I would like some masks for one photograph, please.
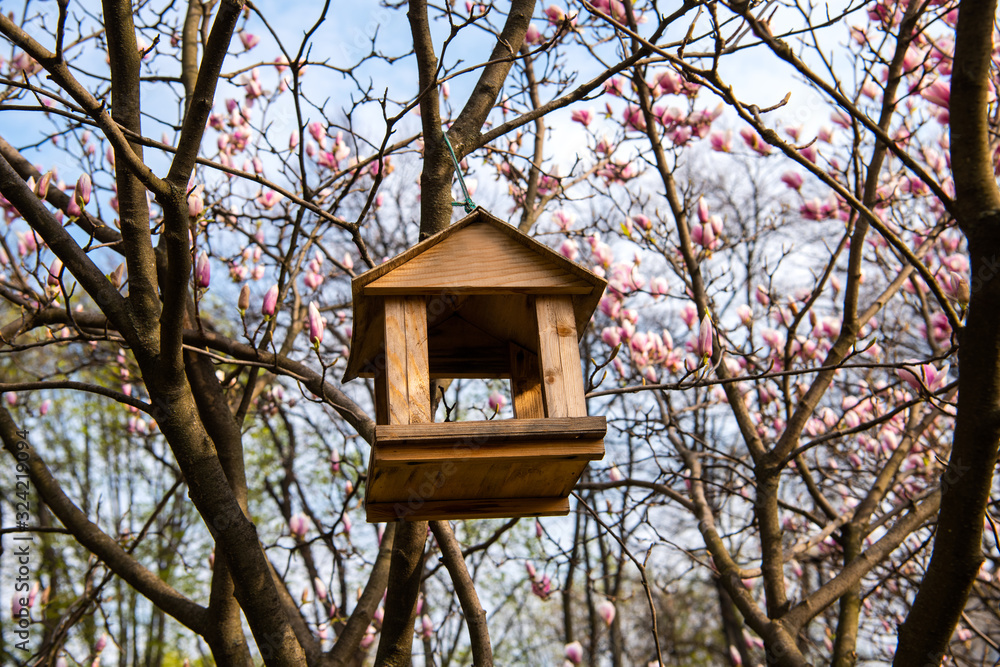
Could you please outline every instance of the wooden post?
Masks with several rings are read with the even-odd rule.
[[[586,416],[587,412],[573,305],[570,296],[539,296],[535,300],[539,341],[539,357],[546,414],[548,418]]]
[[[387,386],[389,424],[406,424],[427,423],[431,421],[426,308],[425,297],[385,297],[385,382]]]
[[[543,419],[545,415],[541,383],[541,373],[536,355],[513,342],[509,344],[510,356],[511,394],[515,419]]]

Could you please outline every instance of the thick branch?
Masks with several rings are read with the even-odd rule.
[[[455,591],[460,601],[469,631],[474,667],[492,667],[493,659],[486,613],[482,607],[475,589],[474,583],[467,569],[461,550],[448,521],[432,521],[430,527],[441,550],[443,560],[455,586]]]

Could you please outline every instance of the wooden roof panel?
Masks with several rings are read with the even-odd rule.
[[[511,291],[523,293],[589,293],[594,286],[536,251],[518,243],[511,243],[510,237],[491,225],[478,224],[469,226],[387,273],[364,287],[365,295],[411,294],[432,293],[444,290],[463,292],[497,293]]]

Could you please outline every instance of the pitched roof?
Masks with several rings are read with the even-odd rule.
[[[352,280],[354,312],[351,352],[344,378],[345,382],[367,372],[366,368],[381,351],[382,337],[378,327],[382,321],[381,298],[391,295],[419,295],[442,297],[445,302],[470,296],[511,295],[556,294],[571,295],[580,337],[606,287],[606,281],[508,224],[479,208],[473,213],[394,258]]]

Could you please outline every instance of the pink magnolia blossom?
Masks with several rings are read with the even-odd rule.
[[[560,209],[552,213],[552,218],[556,223],[560,230],[566,232],[576,220],[576,215],[573,213],[562,209]]]
[[[694,350],[695,353],[704,360],[708,360],[712,356],[714,349],[714,328],[712,318],[707,314],[702,318]]]
[[[635,105],[630,105],[624,112],[624,123],[627,129],[633,129],[639,131],[646,131],[646,122],[642,111],[640,107]]]
[[[308,309],[308,316],[309,338],[312,345],[317,348],[322,341],[326,323],[325,319],[321,315],[318,308],[314,302],[310,302]]]
[[[243,30],[240,34],[240,38],[244,48],[248,51],[254,48],[260,42],[260,38],[256,35]]]
[[[799,190],[803,183],[803,178],[799,173],[792,171],[787,171],[781,175],[781,181],[788,187],[794,190]]]
[[[313,582],[317,600],[323,601],[327,598],[328,592],[327,588],[323,581],[320,578],[316,577]]]
[[[73,202],[82,210],[90,201],[92,192],[92,183],[89,174],[84,174],[79,177],[74,190]]]
[[[572,121],[580,123],[586,127],[595,119],[595,111],[591,108],[583,110],[576,110],[572,112],[571,117]]]
[[[488,402],[489,408],[495,412],[498,412],[503,409],[507,402],[507,398],[500,392],[494,391],[489,395]]]
[[[945,109],[949,109],[950,99],[950,84],[941,79],[937,79],[920,93],[923,98],[936,105]]]
[[[946,363],[940,370],[931,363],[906,362],[909,367],[904,367],[897,370],[897,375],[901,380],[915,391],[920,393],[933,392],[944,386],[947,382],[950,365]]]
[[[423,638],[428,639],[433,636],[433,624],[431,619],[428,614],[424,614],[421,618],[421,631],[420,633]]]
[[[49,267],[48,272],[47,284],[51,286],[59,286],[60,277],[63,267],[62,261],[58,258],[55,258]]]
[[[732,130],[727,130],[725,131],[713,131],[709,136],[710,144],[713,150],[719,152],[731,152],[732,148]]]
[[[755,131],[749,128],[742,128],[740,133],[747,146],[762,156],[770,155],[771,147],[766,143],[762,139]]]
[[[272,190],[269,189],[265,191],[262,191],[255,201],[265,210],[269,210],[275,206],[283,197],[282,195]]]
[[[278,296],[278,285],[274,284],[266,293],[262,305],[262,315],[268,319],[275,315]]]
[[[196,287],[204,289],[210,286],[211,272],[209,259],[206,253],[202,251],[197,259],[195,267],[195,283]]]
[[[574,239],[564,239],[559,248],[559,252],[569,260],[574,261],[577,259],[579,252],[578,245]]]
[[[204,194],[204,186],[200,184],[191,190],[187,198],[189,218],[197,218],[201,216],[205,209]]]
[[[534,24],[530,24],[525,35],[525,42],[529,44],[540,44],[544,41],[544,37]]]
[[[609,600],[606,599],[597,605],[597,612],[601,619],[609,626],[612,624],[616,614],[616,609],[614,604]]]
[[[54,175],[52,171],[48,171],[39,180],[34,189],[37,196],[42,199],[46,198],[48,190]]]
[[[543,600],[547,600],[550,596],[552,592],[550,576],[543,576],[540,578],[534,578],[531,583],[532,593]]]
[[[310,527],[310,520],[303,514],[295,514],[289,521],[289,527],[290,535],[298,540],[303,540]]]
[[[563,9],[555,5],[551,5],[544,10],[544,11],[550,23],[554,25],[560,25],[566,17],[566,15]]]
[[[578,640],[565,645],[564,653],[567,660],[568,660],[574,665],[579,665],[583,659],[583,649],[581,644]]]

